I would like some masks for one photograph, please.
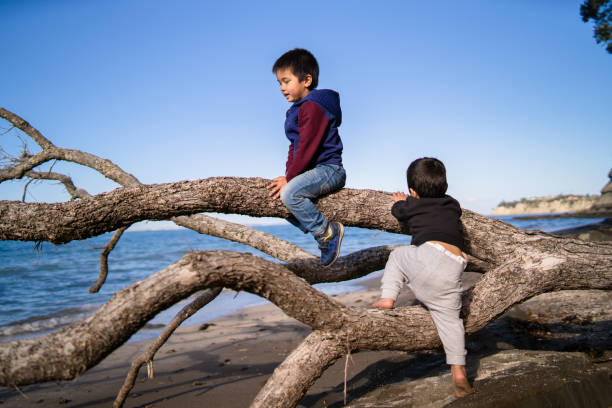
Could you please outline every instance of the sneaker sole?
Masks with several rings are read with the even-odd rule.
[[[337,224],[340,228],[339,229],[338,248],[337,254],[334,258],[328,265],[324,265],[325,267],[329,267],[333,265],[339,257],[341,245],[344,233],[344,227],[341,223],[337,223]]]

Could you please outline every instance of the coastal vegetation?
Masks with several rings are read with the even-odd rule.
[[[498,204],[496,208],[492,211],[492,215],[527,214],[560,213],[564,213],[590,210],[600,197],[597,195],[578,195],[560,194],[555,196],[524,198],[513,201],[503,201]]]
[[[112,270],[107,257],[119,243],[124,230],[136,222],[147,220],[167,220],[202,233],[250,245],[279,261],[273,262],[252,254],[227,251],[191,251],[169,266],[122,290],[85,320],[40,337],[0,343],[0,385],[11,387],[43,382],[72,379],[97,364],[126,341],[155,315],[191,295],[198,294],[174,319],[148,349],[135,359],[113,406],[121,406],[133,386],[139,369],[146,364],[151,372],[156,352],[182,322],[213,299],[224,288],[250,292],[268,299],[290,316],[311,327],[313,331],[276,369],[252,403],[252,407],[295,407],[307,390],[333,362],[359,350],[427,350],[441,345],[429,312],[420,306],[403,307],[388,311],[346,306],[313,288],[314,283],[350,280],[382,269],[393,246],[373,247],[343,256],[332,267],[323,268],[316,257],[301,248],[269,234],[212,217],[203,213],[242,214],[259,217],[288,217],[288,211],[277,201],[270,200],[265,187],[271,181],[260,178],[217,177],[190,181],[145,185],[111,161],[85,152],[56,146],[26,121],[10,111],[0,108],[0,117],[37,144],[38,153],[30,153],[25,147],[20,157],[10,157],[0,171],[0,183],[12,180],[59,180],[73,198],[63,203],[33,203],[21,201],[0,201],[0,239],[61,244],[114,231],[113,237],[101,251],[98,277],[92,276],[92,292],[99,290]],[[463,293],[463,313],[467,335],[471,335],[486,327],[514,305],[546,292],[575,289],[595,289],[608,290],[612,289],[612,243],[584,241],[536,231],[524,231],[503,222],[464,209],[462,217],[469,256],[468,270],[483,274],[475,286]],[[320,199],[316,205],[328,218],[347,225],[392,232],[404,232],[389,211],[394,199],[390,193],[375,190],[346,188]],[[70,161],[94,170],[117,183],[119,188],[93,196],[72,182],[71,177],[51,171],[56,160]],[[39,169],[45,163],[52,163],[48,170]]]

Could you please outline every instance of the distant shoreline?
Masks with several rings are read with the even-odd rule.
[[[570,213],[581,213],[588,212],[592,207],[595,202],[599,200],[600,195],[558,195],[555,196],[524,198],[519,200],[507,202],[503,201],[491,212],[491,215],[549,214]]]
[[[536,219],[559,218],[612,218],[612,211],[594,211],[592,212],[571,212],[548,214],[517,215],[512,218],[519,220],[532,220]]]

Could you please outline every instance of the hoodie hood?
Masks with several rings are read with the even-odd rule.
[[[340,106],[340,100],[339,93],[333,90],[327,89],[315,89],[311,91],[301,100],[296,103],[300,105],[303,103],[309,101],[315,102],[331,114],[335,118],[337,125],[335,126],[340,126],[342,119],[342,114]]]

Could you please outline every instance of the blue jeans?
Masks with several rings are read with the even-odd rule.
[[[313,199],[340,189],[345,185],[346,175],[344,168],[340,165],[326,164],[321,164],[312,169],[298,175],[291,179],[281,191],[281,199],[284,204],[292,214],[287,220],[305,233],[311,232],[315,237],[323,235],[326,231],[328,226],[328,221],[312,202]]]

